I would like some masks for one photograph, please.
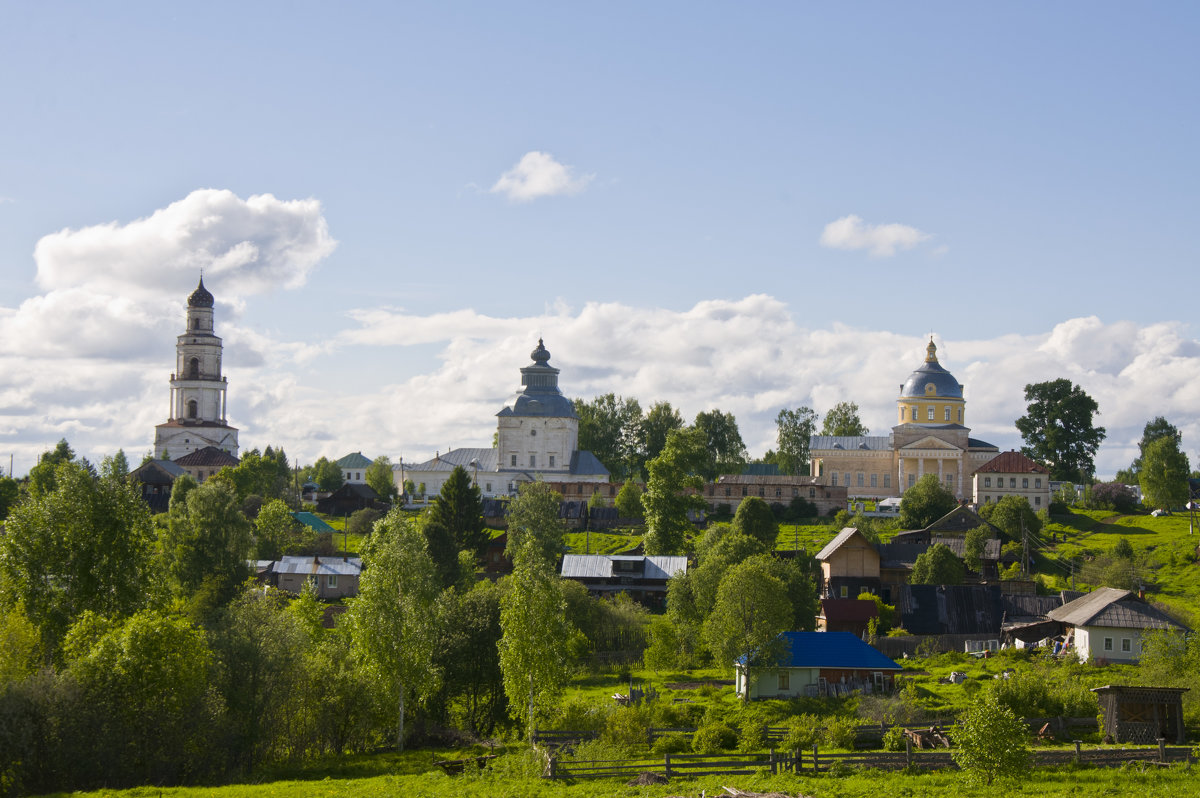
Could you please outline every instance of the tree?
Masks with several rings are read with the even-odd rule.
[[[642,496],[642,504],[648,529],[645,538],[646,554],[678,554],[683,552],[687,535],[693,528],[688,518],[688,510],[702,510],[705,506],[703,497],[688,490],[700,491],[703,483],[696,470],[707,457],[702,434],[695,430],[677,430],[670,433],[667,444],[659,456],[647,462],[648,475],[645,492]]]
[[[1098,483],[1087,488],[1084,493],[1083,502],[1086,509],[1109,509],[1124,514],[1129,514],[1135,511],[1138,503],[1137,496],[1129,486],[1123,483],[1115,481],[1107,483]]]
[[[962,584],[965,574],[964,565],[946,545],[938,543],[931,546],[916,559],[910,578],[910,584],[953,585]]]
[[[331,461],[322,456],[312,467],[312,478],[322,492],[333,492],[344,485],[344,479],[341,469],[335,461]]]
[[[74,461],[75,454],[65,439],[60,440],[54,449],[41,455],[37,464],[29,472],[28,490],[30,495],[36,498],[54,489],[57,467],[62,464]]]
[[[916,481],[914,485],[906,490],[902,497],[898,522],[902,529],[920,529],[928,526],[954,509],[958,503],[956,499],[934,474],[926,474]]]
[[[1094,457],[1099,445],[1106,435],[1105,428],[1094,426],[1093,417],[1098,411],[1098,404],[1077,385],[1066,378],[1026,385],[1024,397],[1028,403],[1026,415],[1015,422],[1026,444],[1022,449],[1023,454],[1048,465],[1052,479],[1085,483],[1094,472]]]
[[[750,681],[755,670],[775,665],[785,652],[781,647],[781,633],[788,630],[793,618],[793,607],[788,598],[786,586],[772,572],[772,565],[769,556],[761,555],[749,559],[730,570],[721,582],[714,608],[704,624],[704,636],[709,649],[723,668],[740,662],[746,674],[747,688],[742,697],[748,702]]]
[[[1177,427],[1170,423],[1162,416],[1157,416],[1144,426],[1143,434],[1139,442],[1139,455],[1134,460],[1129,468],[1118,471],[1116,481],[1122,482],[1126,484],[1137,485],[1147,448],[1153,442],[1161,438],[1172,438],[1178,447],[1182,445],[1182,436]]]
[[[718,474],[729,473],[740,473],[747,461],[748,454],[733,414],[715,409],[698,413],[693,426],[702,434],[708,455],[702,473],[706,480],[714,479]]]
[[[0,539],[0,584],[10,600],[22,603],[28,616],[41,632],[47,652],[53,652],[70,625],[87,609],[109,617],[122,617],[137,611],[148,599],[153,543],[152,523],[148,509],[137,489],[113,473],[98,478],[82,463],[60,461],[52,474],[44,474],[43,488],[12,509]]]
[[[366,483],[385,501],[392,502],[396,500],[398,493],[394,478],[394,473],[390,459],[385,455],[375,458],[367,468],[365,474]]]
[[[544,482],[538,481],[520,485],[518,496],[509,505],[506,518],[508,530],[506,554],[511,560],[527,538],[533,540],[536,547],[547,560],[554,561],[563,550],[566,527],[559,515],[562,500],[561,495]]]
[[[481,492],[466,469],[456,465],[427,513],[429,523],[440,525],[448,531],[455,550],[468,550],[481,557],[488,541],[483,516]]]
[[[234,490],[227,482],[211,479],[198,486],[180,485],[182,478],[174,486],[166,533],[163,539],[163,550],[170,576],[177,593],[183,597],[196,599],[195,611],[202,616],[233,598],[249,573],[246,563],[252,549],[251,525],[240,510]],[[180,502],[176,502],[176,493],[182,489],[185,498]]]
[[[975,784],[991,785],[995,779],[1017,778],[1027,772],[1029,757],[1026,726],[1012,711],[999,701],[993,690],[981,690],[960,720],[956,741],[959,747],[954,753],[955,761]]]
[[[1043,523],[1024,496],[1008,495],[993,504],[985,504],[980,511],[980,516],[1000,528],[1009,540],[1022,540],[1023,533],[1037,535],[1041,530]]]
[[[669,434],[673,431],[683,429],[685,425],[679,412],[672,407],[670,403],[666,401],[655,403],[648,412],[643,421],[641,431],[641,451],[645,461],[658,457],[666,445]]]
[[[982,572],[982,557],[985,551],[987,541],[992,538],[991,530],[984,524],[967,531],[964,541],[964,560],[967,567],[976,572]]]
[[[1187,455],[1179,449],[1179,441],[1175,436],[1166,435],[1152,440],[1143,451],[1139,480],[1143,494],[1144,503],[1150,506],[1166,509],[1183,506],[1188,501],[1189,493],[1188,480],[1190,469]]]
[[[554,571],[554,561],[533,535],[519,537],[513,554],[514,570],[508,581],[508,591],[501,600],[501,638],[499,642],[499,654],[505,692],[514,718],[524,715],[531,740],[538,713],[553,705],[567,676],[565,649],[571,631],[566,621],[562,585]]]
[[[439,643],[435,659],[444,676],[444,692],[449,700],[461,702],[463,717],[470,731],[480,737],[490,735],[507,712],[498,645],[501,638],[501,586],[484,579],[464,595],[450,590],[443,594],[444,610],[441,614],[443,638]]]
[[[775,518],[766,502],[760,497],[746,497],[739,504],[732,523],[732,527],[734,531],[759,540],[768,550],[774,548],[779,529]]]
[[[615,503],[620,518],[629,519],[641,518],[643,514],[642,501],[641,502],[642,491],[634,481],[626,480],[616,497]]]
[[[435,627],[430,622],[439,590],[423,534],[397,510],[393,510],[377,526],[363,552],[363,566],[359,596],[352,602],[349,613],[354,647],[358,657],[384,701],[397,708],[397,750],[403,750],[407,704],[432,694],[440,677],[433,663],[436,642]]]
[[[300,524],[292,515],[290,510],[282,500],[272,499],[263,506],[254,522],[256,558],[266,560],[276,560],[285,553],[289,553],[298,537]]]
[[[793,475],[809,474],[809,449],[810,439],[815,430],[817,415],[810,407],[802,406],[794,410],[784,409],[776,416],[778,452],[776,456],[777,464],[783,473]]]
[[[842,401],[834,405],[824,417],[821,434],[825,436],[839,436],[854,437],[867,435],[869,431],[860,420],[858,406],[855,402]]]
[[[3,522],[7,517],[12,507],[17,503],[19,496],[19,486],[17,481],[8,476],[2,476],[0,479],[0,522]]]
[[[590,402],[576,399],[572,402],[579,419],[579,449],[591,451],[608,469],[614,478],[625,478],[638,472],[644,459],[642,445],[642,411],[636,398],[625,399],[612,393],[593,398]]]

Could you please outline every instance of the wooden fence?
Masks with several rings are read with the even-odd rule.
[[[958,769],[951,750],[915,750],[910,744],[905,752],[883,752],[821,753],[816,745],[811,751],[778,752],[774,750],[764,754],[667,754],[662,757],[615,760],[563,760],[554,752],[548,752],[545,776],[552,779],[588,779],[618,777],[629,778],[648,773],[670,777],[676,776],[747,775],[762,771],[773,773],[820,773],[843,769],[914,770]],[[1073,763],[1104,767],[1118,767],[1133,762],[1160,763],[1191,762],[1191,749],[1183,746],[1168,747],[1161,739],[1156,747],[1117,747],[1085,749],[1076,741],[1073,749],[1036,750],[1031,753],[1031,765],[1044,767]]]

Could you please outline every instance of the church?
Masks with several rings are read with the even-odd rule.
[[[533,363],[520,369],[522,388],[510,406],[506,406],[498,412],[496,448],[458,448],[437,455],[434,459],[418,464],[403,464],[395,468],[395,478],[401,491],[404,479],[425,487],[425,496],[436,495],[455,467],[460,465],[469,472],[485,497],[515,495],[521,483],[539,480],[560,483],[607,483],[610,473],[591,452],[578,449],[579,420],[572,403],[558,388],[559,369],[549,366],[550,354],[541,338],[530,356]]]
[[[177,337],[175,370],[170,379],[170,407],[168,421],[155,427],[154,457],[161,460],[176,460],[209,447],[216,449],[233,459],[238,455],[238,430],[227,423],[227,380],[222,374],[222,340],[214,334],[214,297],[205,287],[201,276],[198,286],[187,299],[186,330]]]
[[[966,426],[964,388],[953,375],[938,362],[936,346],[931,337],[924,363],[901,385],[897,405],[897,424],[886,436],[811,436],[810,441],[811,472],[824,484],[846,488],[851,498],[879,498],[898,497],[924,475],[933,473],[958,500],[973,500],[973,474],[1000,454],[998,446],[970,437],[970,429]]]

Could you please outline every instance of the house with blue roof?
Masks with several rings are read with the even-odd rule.
[[[748,670],[744,657],[735,664],[735,689],[739,697],[754,699],[782,699],[799,697],[842,696],[854,693],[891,692],[894,688],[894,677],[902,670],[901,666],[851,633],[845,632],[785,632],[781,636],[786,647],[777,663],[753,663]]]

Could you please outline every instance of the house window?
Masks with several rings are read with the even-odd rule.
[[[741,490],[741,493],[742,497],[746,497],[748,495],[748,491],[747,487],[743,486]]]
[[[984,480],[984,487],[991,487],[991,478],[989,477],[985,477]]]
[[[948,422],[951,421],[951,407],[947,405],[944,409],[944,420]]]
[[[1035,486],[1036,490],[1041,488],[1041,479],[1039,478],[1035,478]]]
[[[918,406],[910,406],[910,417],[913,422],[917,422],[919,419],[918,410]]]
[[[555,465],[555,455],[549,455],[549,467],[554,469]]]
[[[492,491],[492,483],[488,482],[485,485],[486,492],[491,493]]]
[[[536,429],[531,429],[531,437],[536,437],[537,431]]]
[[[724,489],[724,495],[727,497],[731,496],[731,488],[727,485]]]
[[[1012,490],[1016,488],[1016,478],[1010,478],[1009,482],[1009,486]]]
[[[1113,638],[1109,637],[1105,637],[1103,641],[1103,651],[1113,651]]]
[[[799,489],[794,487],[792,489],[792,496],[794,497],[798,497],[799,495]]]
[[[187,406],[188,418],[194,419],[197,418],[198,412],[198,404],[196,400],[188,400]]]
[[[1122,638],[1121,643],[1121,652],[1130,652],[1132,651],[1130,638]]]
[[[355,479],[356,481],[361,480],[361,472],[355,472]]]
[[[761,497],[765,497],[765,491],[763,487],[759,487],[758,490],[758,496]]]
[[[909,473],[908,476],[908,487],[913,487],[915,483],[915,474]]]
[[[985,495],[984,499],[984,503],[986,504],[990,503],[990,495]]]
[[[870,485],[873,489],[877,487],[878,479],[878,474],[870,474]]]
[[[529,460],[529,466],[532,468],[536,467],[536,454],[531,454]]]
[[[864,475],[861,471],[856,474],[856,483],[858,487],[863,487],[865,483],[864,482]]]
[[[902,405],[900,408],[900,421],[903,422],[905,417],[905,409]]]
[[[1029,482],[1028,478],[1023,478],[1022,481],[1022,488],[1026,490],[1029,486]]]
[[[327,576],[327,588],[333,589],[337,588],[337,574],[331,574]]]
[[[848,594],[849,590],[847,585],[842,585],[840,588],[840,598],[848,598]]]
[[[848,487],[851,485],[850,474],[849,472],[844,472],[844,484]]]
[[[1036,506],[1040,506],[1041,504],[1041,499],[1040,495],[1035,497],[1035,502],[1034,502]]]
[[[513,467],[517,466],[517,455],[512,453],[510,463]]]
[[[815,488],[810,488],[809,491],[809,497],[811,498],[815,498]]]
[[[960,407],[957,414],[959,423],[962,423],[963,417],[963,411],[961,407]]]
[[[884,480],[883,485],[886,489],[891,487],[890,482],[890,474],[884,474]]]
[[[838,486],[838,476],[837,472],[831,472],[831,486]]]
[[[955,475],[951,473],[952,474],[945,474],[945,482],[947,489],[953,490]]]
[[[777,487],[775,490],[775,496],[779,499],[782,495],[782,489]]]
[[[927,411],[927,417],[929,421],[935,420],[935,410],[934,406],[928,406]]]
[[[779,672],[778,677],[778,689],[781,691],[790,691],[790,672],[785,670]]]

